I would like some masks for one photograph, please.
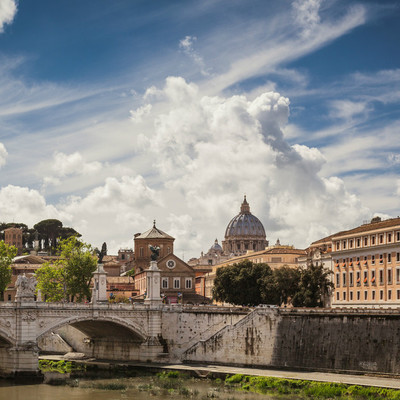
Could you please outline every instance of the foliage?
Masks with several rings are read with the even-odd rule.
[[[302,397],[306,396],[310,398],[329,399],[377,399],[400,400],[400,390],[375,387],[368,387],[356,385],[349,385],[337,383],[321,382],[268,377],[252,376],[248,376],[240,374],[231,376],[227,376],[225,380],[225,384],[238,387],[239,389],[263,394],[273,395],[278,394],[282,395],[295,394]]]
[[[67,300],[73,296],[78,302],[82,301],[91,296],[90,289],[90,285],[92,274],[97,269],[97,260],[94,254],[93,248],[88,244],[79,240],[77,237],[72,236],[67,239],[61,240],[58,247],[59,253],[59,259],[52,265],[46,264],[36,272],[38,283],[37,288],[41,290],[47,301],[58,301],[53,299],[62,299]],[[48,281],[52,281],[50,285]]]
[[[57,245],[59,240],[66,239],[73,236],[81,236],[73,228],[63,227],[62,222],[56,219],[45,219],[34,225],[34,230],[39,233],[39,239],[44,240],[44,245],[45,249],[55,249]]]
[[[329,276],[332,272],[321,265],[315,265],[311,263],[307,268],[300,270],[300,274],[299,289],[292,299],[292,304],[296,307],[323,307],[324,297],[329,295],[330,291],[334,284],[329,280]]]
[[[64,288],[66,284],[64,270],[59,266],[50,264],[49,262],[45,262],[42,267],[37,270],[35,274],[37,281],[37,285],[36,289],[41,291],[42,294],[47,302],[53,302],[62,301],[66,296]]]
[[[273,293],[265,289],[265,283],[272,275],[272,269],[265,263],[255,264],[248,260],[245,260],[239,263],[236,263],[231,266],[217,269],[216,276],[214,283],[213,296],[215,300],[233,304],[254,306],[262,303],[269,302],[273,297]]]
[[[0,241],[0,293],[4,292],[11,281],[12,273],[11,266],[13,259],[17,253],[17,247],[7,245],[4,241]]]
[[[323,305],[324,296],[328,295],[333,284],[329,281],[329,275],[331,272],[321,266],[317,266],[311,265],[305,269],[297,268],[292,268],[285,266],[273,270],[266,264],[256,264],[248,260],[242,262],[218,269],[214,283],[213,296],[215,300],[238,305],[246,305],[253,306],[261,304],[270,304],[279,305],[292,303],[295,306],[315,307]]]
[[[121,294],[116,294],[118,295],[113,295],[113,297],[110,296],[109,301],[111,303],[126,303],[124,304],[130,303],[129,298]]]
[[[70,373],[74,371],[78,371],[85,370],[86,366],[81,364],[77,364],[73,362],[63,360],[57,361],[42,359],[40,360],[39,361],[39,369],[43,372],[53,372],[66,373]]]

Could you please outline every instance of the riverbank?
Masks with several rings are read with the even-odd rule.
[[[136,368],[142,368],[150,372],[171,371],[175,371],[184,372],[193,376],[202,377],[219,378],[223,379],[228,375],[234,375],[238,374],[243,375],[289,379],[341,384],[394,389],[400,389],[400,380],[395,377],[368,375],[343,374],[307,371],[296,371],[265,369],[242,367],[235,367],[220,365],[196,364],[159,364],[151,363],[121,362],[93,360],[72,360],[76,363],[91,366],[95,366],[100,369],[125,368],[133,367]],[[57,360],[64,360],[63,356],[41,356],[40,359]]]

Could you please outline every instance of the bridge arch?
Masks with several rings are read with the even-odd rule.
[[[147,336],[146,332],[135,322],[113,316],[114,317],[107,317],[103,316],[99,317],[87,316],[72,316],[61,320],[57,319],[54,323],[50,323],[38,332],[37,339],[42,337],[67,325],[69,325],[79,330],[90,337],[104,338],[108,337],[130,339],[137,342],[143,342],[146,340]]]
[[[10,333],[5,330],[1,327],[0,328],[0,347],[7,347],[14,346],[15,344],[15,338],[10,335]]]

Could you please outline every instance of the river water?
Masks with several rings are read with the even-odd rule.
[[[274,399],[278,397],[238,391],[217,381],[190,378],[182,380],[162,380],[155,376],[146,377],[120,378],[95,380],[83,379],[75,379],[70,382],[74,387],[66,385],[58,386],[46,384],[24,385],[13,385],[4,381],[0,381],[0,400],[127,400],[131,399],[140,400],[168,400],[192,399],[201,400],[215,399],[224,400],[251,400]],[[286,397],[286,399],[293,399],[296,397]],[[280,400],[284,398],[279,395]]]

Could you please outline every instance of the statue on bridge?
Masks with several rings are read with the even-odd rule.
[[[15,285],[17,290],[16,295],[17,302],[18,301],[30,301],[28,302],[34,301],[35,292],[37,283],[35,276],[27,277],[24,272],[24,274],[23,275],[19,275],[16,281]]]
[[[151,253],[151,259],[152,261],[156,261],[158,259],[160,250],[160,247],[156,246],[152,246],[150,245],[149,247],[151,251],[152,255]]]
[[[105,255],[107,255],[107,246],[105,241],[102,246],[101,251],[99,251],[96,247],[95,252],[97,253],[98,257],[98,264],[101,264]]]

